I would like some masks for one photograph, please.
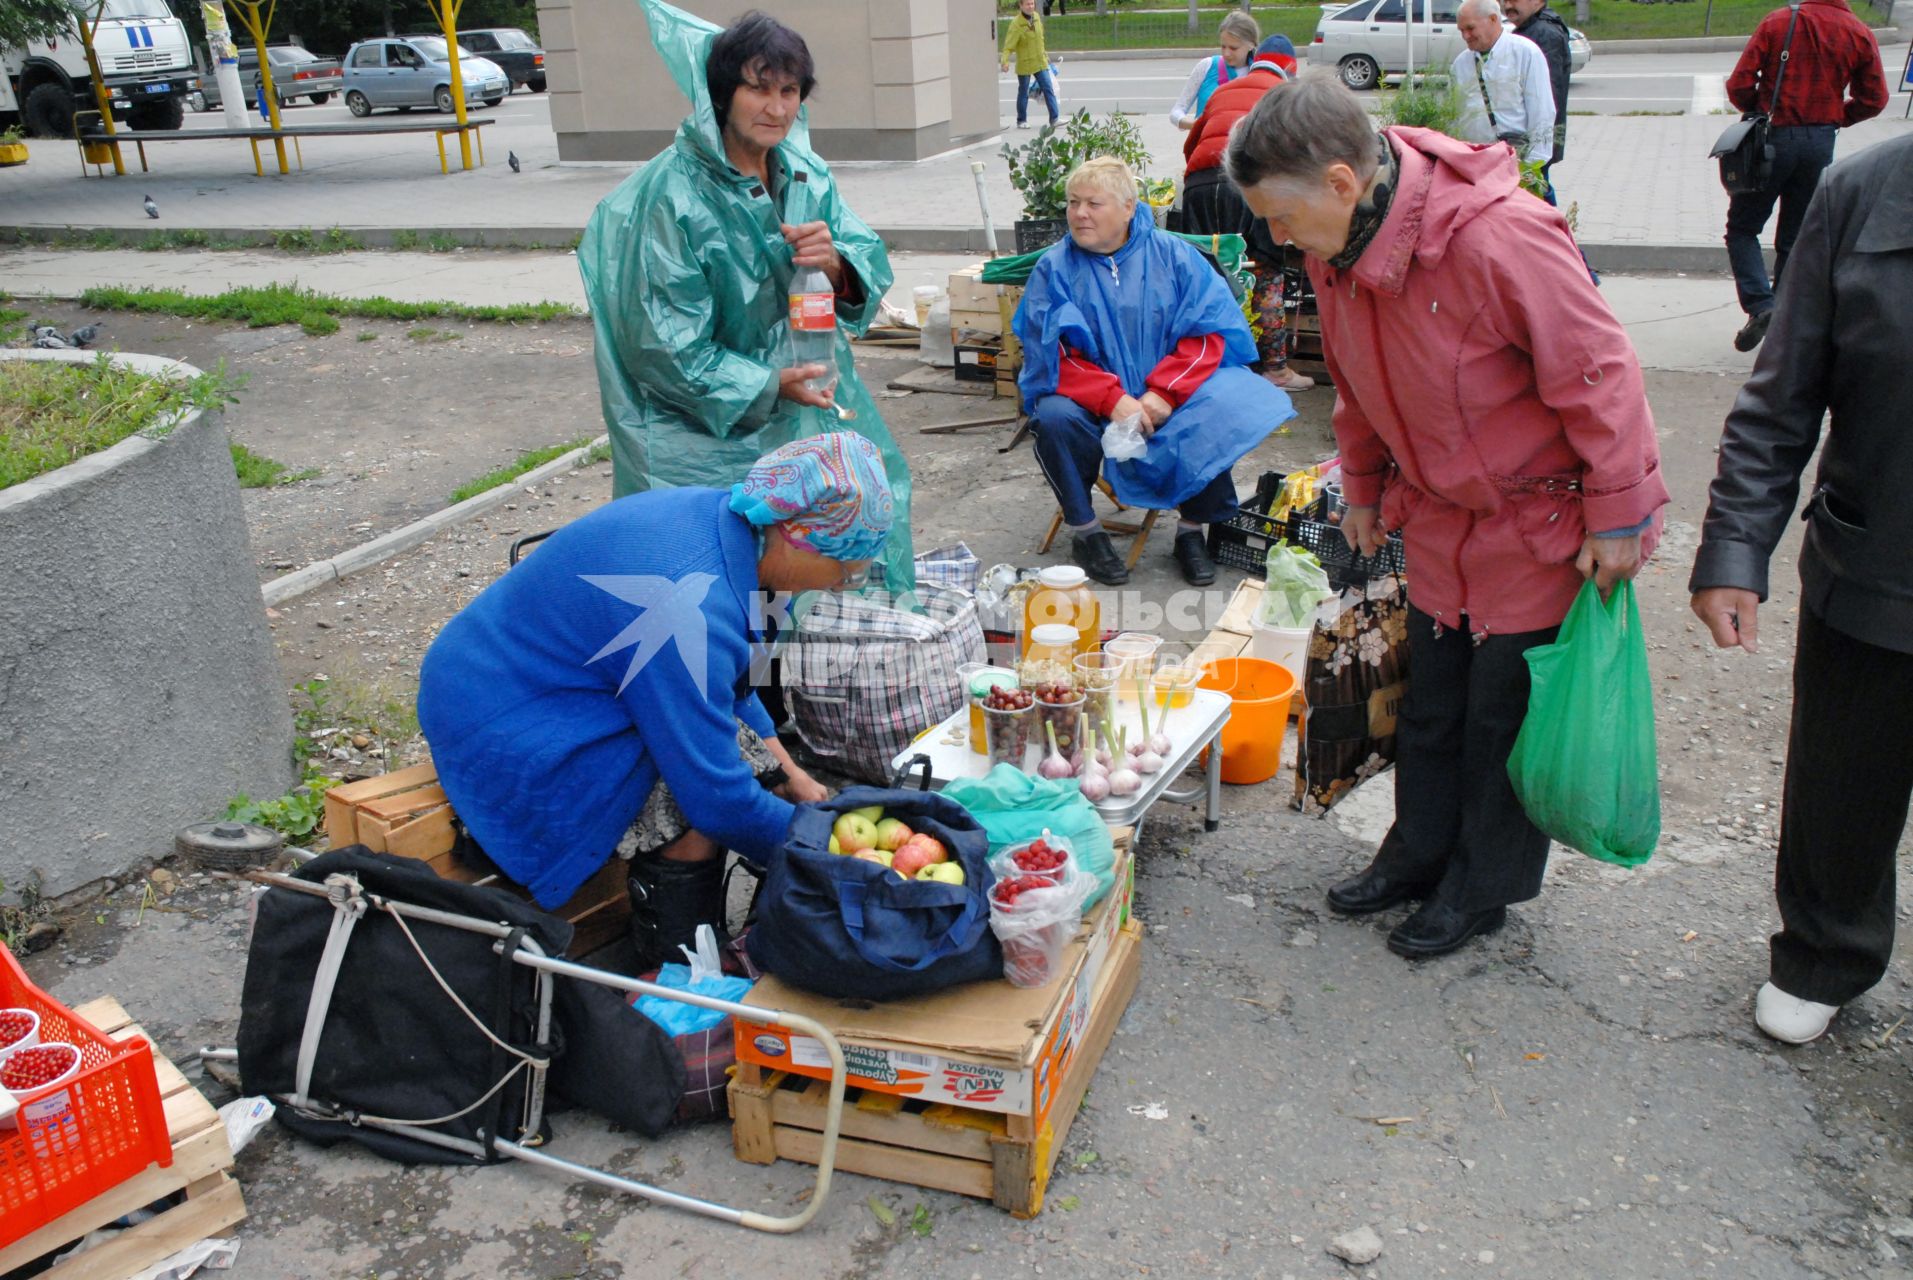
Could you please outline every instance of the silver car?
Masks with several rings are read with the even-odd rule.
[[[445,40],[437,35],[374,39],[352,45],[343,61],[344,101],[354,116],[365,117],[376,109],[395,108],[401,111],[428,106],[449,114],[455,108],[449,79],[451,67]],[[487,106],[497,106],[510,91],[510,80],[496,64],[460,49],[460,68],[467,105],[482,101]]]
[[[1335,67],[1346,85],[1359,91],[1375,88],[1387,77],[1406,74],[1411,48],[1414,67],[1446,71],[1465,46],[1455,22],[1459,0],[1412,0],[1412,8],[1402,0],[1358,0],[1352,4],[1325,4],[1307,55],[1311,65]],[[1569,29],[1570,74],[1580,72],[1592,55],[1587,37],[1578,30]],[[1404,13],[1413,14],[1409,29],[1404,31]]]

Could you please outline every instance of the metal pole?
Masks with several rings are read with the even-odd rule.
[[[241,7],[242,18],[254,40],[269,125],[276,134],[281,127],[276,89],[273,83],[266,48],[266,35],[276,11],[276,0],[272,0],[262,20],[259,9],[264,0],[235,0]],[[273,140],[279,171],[283,175],[290,172],[284,138],[275,136]]]
[[[453,99],[455,117],[459,126],[459,141],[462,167],[467,170],[473,169],[470,131],[464,127],[468,123],[462,74],[462,66],[456,28],[462,0],[433,0],[433,6],[440,16],[443,35],[447,44],[450,67],[450,89]]]
[[[81,16],[75,17],[89,69],[94,97],[100,113],[106,135],[111,138],[116,132],[110,97],[104,86],[103,74],[94,46],[94,36],[103,15],[104,0],[99,1],[90,24]],[[126,174],[119,142],[108,142],[117,176]]]
[[[1713,0],[1707,0],[1707,3],[1704,16],[1703,31],[1703,36],[1711,35],[1711,17],[1713,6]]]
[[[997,235],[989,202],[985,177],[985,165],[981,160],[971,162],[971,167],[981,210],[986,240],[986,256],[993,258],[998,254]]]

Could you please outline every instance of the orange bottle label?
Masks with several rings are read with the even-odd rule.
[[[828,293],[794,294],[789,295],[789,323],[792,330],[815,331],[828,331],[836,327],[834,295]]]

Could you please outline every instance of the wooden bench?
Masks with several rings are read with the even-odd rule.
[[[445,135],[470,133],[478,140],[479,164],[485,163],[481,128],[495,121],[488,119],[468,120],[464,125],[454,123],[423,123],[396,125],[333,124],[272,128],[151,130],[119,130],[113,134],[95,133],[78,135],[83,175],[89,163],[96,163],[89,154],[89,147],[132,143],[137,149],[142,171],[149,171],[145,148],[146,143],[238,139],[250,142],[257,176],[265,175],[259,152],[259,143],[292,140],[301,170],[304,164],[299,140],[306,138],[435,133],[443,173],[449,172],[445,147]],[[281,157],[281,172],[287,172]]]

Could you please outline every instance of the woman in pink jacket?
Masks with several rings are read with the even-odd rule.
[[[1227,158],[1232,177],[1277,240],[1302,247],[1319,300],[1326,358],[1338,395],[1333,418],[1349,508],[1342,527],[1351,544],[1372,553],[1391,527],[1403,531],[1408,568],[1410,686],[1399,717],[1396,820],[1370,867],[1329,889],[1330,908],[1353,916],[1417,899],[1422,905],[1389,935],[1389,948],[1410,958],[1444,954],[1504,923],[1507,906],[1539,893],[1550,842],[1523,812],[1506,774],[1507,759],[1526,712],[1529,678],[1524,651],[1551,641],[1586,576],[1605,590],[1636,573],[1656,536],[1656,511],[1668,501],[1641,373],[1626,335],[1594,286],[1559,212],[1519,188],[1515,156],[1505,144],[1477,147],[1422,128],[1375,129],[1356,97],[1331,76],[1311,76],[1273,88],[1234,131]]]

